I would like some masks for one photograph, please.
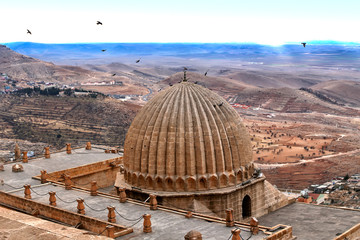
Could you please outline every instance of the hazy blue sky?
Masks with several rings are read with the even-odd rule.
[[[33,0],[0,0],[1,11],[0,32],[0,42],[27,41],[49,43],[100,42],[253,42],[276,45],[288,42],[297,42],[313,40],[330,40],[360,42],[360,34],[358,30],[360,25],[360,0],[226,0],[180,0],[176,1],[166,0]],[[97,20],[103,21],[103,26],[96,26]],[[26,34],[26,29],[30,29],[33,35]]]

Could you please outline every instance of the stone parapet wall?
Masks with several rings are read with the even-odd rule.
[[[100,236],[93,234],[91,236],[87,230],[79,229],[61,224],[52,222],[38,218],[34,216],[16,211],[0,206],[0,220],[1,222],[0,239],[4,240],[9,239],[31,239],[38,238],[36,239],[61,240],[110,240],[111,238],[101,235]]]
[[[90,164],[59,171],[48,173],[47,180],[58,182],[63,182],[64,180],[63,175],[66,174],[70,176],[72,181],[75,185],[79,185],[85,188],[90,187],[90,181],[97,181],[98,188],[104,188],[110,186],[114,184],[116,178],[116,174],[120,171],[120,165],[122,162],[123,157],[117,157],[103,161]],[[33,177],[34,179],[40,179],[40,175]]]
[[[355,240],[360,239],[360,223],[359,223],[348,230],[339,236],[338,236],[332,240]]]
[[[91,181],[96,181],[97,183],[97,187],[100,188],[105,188],[111,186],[113,186],[116,179],[116,175],[119,171],[119,167],[114,167],[116,168],[108,168],[101,171],[95,172],[72,178],[72,183],[73,181],[74,185],[89,189],[91,185]]]
[[[283,229],[279,231],[277,231],[264,239],[267,240],[293,240],[297,238],[292,235],[292,227],[290,226],[282,225],[278,225],[272,228],[275,229],[279,227],[283,227]]]
[[[33,215],[38,215],[53,219],[70,225],[74,226],[81,223],[82,227],[87,230],[98,234],[102,233],[103,235],[107,235],[107,231],[104,231],[108,225],[113,226],[115,229],[116,236],[121,236],[133,232],[133,228],[127,228],[123,226],[116,224],[100,220],[80,214],[72,212],[49,205],[37,202],[14,195],[0,191],[0,202],[3,205],[23,210],[24,211]]]
[[[229,208],[234,209],[233,213],[235,220],[243,220],[248,217],[243,218],[243,213],[242,206],[245,196],[249,197],[251,201],[251,217],[260,217],[287,205],[293,202],[295,202],[279,191],[263,178],[258,178],[245,185],[240,185],[232,189],[231,188],[213,191],[193,192],[180,192],[176,193],[164,192],[150,192],[143,189],[140,191],[128,190],[127,193],[130,197],[144,201],[147,198],[148,194],[156,194],[159,204],[166,206],[193,212],[225,218],[226,214],[225,210]]]
[[[291,199],[277,189],[270,183],[269,183],[266,179],[264,183],[265,187],[265,199],[264,212],[269,213],[285,206],[291,203],[295,202],[296,198]]]
[[[192,193],[187,193],[181,196],[181,193],[168,195],[156,192],[158,203],[165,206],[191,211],[208,215],[214,215],[222,218],[226,218],[226,209],[231,208],[235,211],[233,212],[235,220],[243,220],[242,207],[243,200],[245,196],[249,196],[251,200],[251,216],[259,217],[267,213],[264,208],[265,201],[264,178],[255,181],[232,191],[225,191],[226,189],[222,192],[218,190],[214,193],[208,192],[198,193],[200,192]],[[148,195],[143,193],[130,191],[127,194],[131,197],[136,198],[141,200],[145,199]]]

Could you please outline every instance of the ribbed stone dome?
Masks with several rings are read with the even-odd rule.
[[[239,115],[223,98],[208,89],[190,82],[181,82],[160,92],[149,101],[136,116],[129,129],[125,140],[124,153],[125,181],[130,185],[146,189],[169,191],[200,191],[228,187],[242,182],[250,178],[253,171],[251,143],[248,132],[241,122]]]

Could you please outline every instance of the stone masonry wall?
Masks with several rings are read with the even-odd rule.
[[[116,235],[124,235],[132,232],[134,230],[131,228],[127,228],[123,226],[116,224],[107,222],[83,215],[72,212],[49,205],[37,202],[7,193],[0,191],[0,203],[20,209],[32,214],[36,215],[40,215],[65,223],[74,226],[81,222],[84,229],[95,233],[99,233],[103,232],[106,226],[110,225],[115,227]],[[102,234],[106,235],[106,231]]]
[[[290,226],[280,225],[278,225],[273,228],[280,226],[282,226],[285,228],[281,230],[276,232],[265,238],[265,240],[289,240],[296,239],[296,237],[293,237],[292,232],[292,227]]]
[[[276,210],[287,205],[291,202],[295,202],[295,199],[290,199],[289,201],[288,197],[277,189],[270,183],[269,183],[266,179],[264,183],[265,189],[265,203],[264,210],[266,214]]]
[[[189,210],[201,213],[212,215],[215,213],[218,217],[225,218],[226,216],[225,209],[232,208],[234,211],[234,216],[235,220],[243,220],[242,213],[242,203],[245,196],[248,195],[251,200],[251,216],[259,217],[267,213],[264,207],[265,203],[264,188],[264,179],[261,180],[243,187],[234,191],[229,193],[203,194],[197,194],[185,196],[168,196],[164,197],[164,196],[159,197],[159,203],[166,206],[180,208],[180,209]]]
[[[90,181],[97,181],[98,188],[104,188],[110,186],[114,184],[116,178],[116,174],[120,171],[120,166],[119,166],[122,162],[122,157],[118,157],[104,161],[95,163],[59,171],[48,173],[48,180],[58,181],[60,182],[64,181],[63,174],[66,174],[70,176],[72,181],[74,184],[85,188],[90,188]],[[36,179],[40,179],[40,175],[33,177]],[[115,163],[112,165],[110,164]]]
[[[355,240],[360,239],[360,223],[359,223],[345,232],[339,236],[333,239],[336,240]]]

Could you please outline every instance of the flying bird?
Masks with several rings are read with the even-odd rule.
[[[111,75],[114,76],[117,74],[115,73],[113,74]]]
[[[207,70],[204,74],[204,76],[207,76],[207,74],[209,70]]]
[[[103,52],[104,52],[107,50],[105,49],[100,50]]]
[[[28,28],[27,30],[27,34],[31,34],[30,35],[32,34],[30,30]]]
[[[183,67],[184,71],[189,70],[185,67]]]
[[[137,61],[136,59],[136,63],[139,63],[141,59],[140,57]]]
[[[99,25],[103,25],[102,22],[98,21],[97,22],[96,24]]]
[[[300,43],[303,45],[304,48],[306,46],[306,42],[304,42]]]

